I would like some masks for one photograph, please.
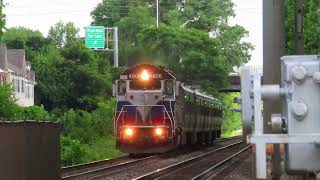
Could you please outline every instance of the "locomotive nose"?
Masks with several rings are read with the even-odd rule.
[[[139,106],[136,107],[136,109],[139,113],[141,116],[143,122],[147,122],[151,117],[149,117],[152,110],[158,103],[159,101],[159,97],[161,97],[161,91],[157,92],[139,92],[130,94],[129,97],[133,96],[131,97],[134,97],[129,99],[129,100],[131,104],[135,104]],[[158,98],[155,98],[156,97]]]

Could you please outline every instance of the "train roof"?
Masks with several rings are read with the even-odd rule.
[[[185,86],[182,84],[179,85],[185,90],[185,91],[190,93],[195,94],[198,96],[214,101],[221,103],[222,102],[218,99],[204,93],[201,93],[200,90],[196,90],[192,89],[190,86]]]
[[[161,66],[157,66],[146,64],[140,64],[142,65],[137,65],[126,70],[121,74],[121,79],[134,79],[138,78],[141,73],[145,70],[149,73],[151,78],[154,79],[162,80],[169,79],[176,79],[169,70]]]

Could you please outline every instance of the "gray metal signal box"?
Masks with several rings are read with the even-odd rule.
[[[286,122],[287,134],[320,134],[320,56],[288,56],[282,58],[282,82],[283,88],[287,89],[288,93],[283,99],[285,101],[283,104],[283,116]],[[316,144],[287,144],[286,153],[286,159],[287,171],[304,171],[315,172],[320,170],[320,145],[315,143]]]
[[[248,135],[248,142],[256,145],[256,170],[257,179],[266,179],[266,144],[286,144],[285,157],[285,170],[291,174],[298,174],[308,172],[320,172],[320,56],[286,56],[282,58],[281,72],[282,76],[282,80],[280,85],[275,84],[271,85],[261,85],[261,74],[250,74],[249,69],[245,67],[241,70],[242,118],[244,135]],[[263,127],[262,109],[262,100],[269,100],[272,99],[282,99],[282,110],[281,114],[272,114],[271,119],[271,124],[273,134],[265,134]],[[251,130],[253,121],[254,123],[254,131]]]

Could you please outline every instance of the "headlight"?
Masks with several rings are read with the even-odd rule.
[[[155,135],[160,136],[164,135],[163,134],[163,129],[161,128],[156,128],[155,131]]]
[[[148,81],[150,77],[150,76],[147,71],[148,70],[143,70],[143,72],[141,74],[141,79],[144,81]]]
[[[134,133],[132,128],[126,128],[124,132],[125,134],[126,135],[131,137],[133,134]]]

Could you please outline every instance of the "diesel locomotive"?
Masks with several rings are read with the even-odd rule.
[[[183,145],[190,144],[211,144],[216,138],[220,137],[222,121],[222,102],[216,98],[212,97],[186,86],[177,80],[168,69],[158,66],[143,64],[128,69],[121,74],[114,86],[114,94],[116,98],[116,109],[114,123],[114,129],[116,137],[116,146],[120,151],[131,154],[154,153],[163,153]]]

